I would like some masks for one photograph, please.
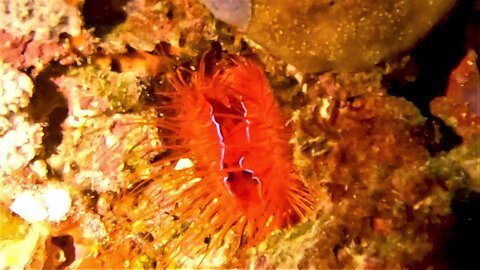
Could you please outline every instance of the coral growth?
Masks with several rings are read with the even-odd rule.
[[[0,139],[0,143],[2,150],[0,154],[0,175],[10,174],[24,167],[34,158],[41,146],[43,133],[42,128],[39,124],[31,123],[28,116],[25,112],[25,109],[28,105],[33,92],[33,84],[29,76],[16,70],[10,65],[0,61],[0,93],[2,97],[0,101]]]
[[[449,157],[459,163],[470,176],[468,184],[469,188],[480,193],[480,159],[479,155],[480,129],[480,73],[477,64],[477,53],[472,49],[470,49],[459,64],[452,71],[449,78],[449,82],[444,96],[438,97],[431,101],[430,106],[432,113],[442,119],[456,131],[462,138],[462,145],[449,153]]]
[[[125,0],[5,0],[0,7],[0,268],[200,268],[422,268],[476,263],[480,201],[478,86],[478,0],[305,1]],[[446,23],[435,29],[445,15]],[[393,61],[372,67],[385,59]],[[216,5],[236,2],[237,6]]]
[[[21,115],[16,115],[11,118],[9,123],[11,126],[0,138],[0,144],[2,148],[0,156],[0,172],[10,174],[17,170],[26,166],[35,156],[38,151],[42,146],[41,145],[43,133],[40,125],[29,123],[26,117]]]
[[[3,118],[10,113],[15,113],[24,108],[29,104],[29,100],[33,93],[33,83],[28,75],[20,72],[15,69],[10,65],[0,61],[0,72],[2,80],[0,86],[0,94],[2,97],[0,105],[0,114]]]

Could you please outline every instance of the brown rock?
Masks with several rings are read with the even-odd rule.
[[[391,0],[385,1],[361,0],[345,0],[341,1],[327,0],[307,0],[303,1],[293,0],[272,1],[266,0],[254,0],[252,18],[246,35],[268,50],[274,55],[295,66],[303,72],[317,72],[329,70],[355,70],[371,66],[402,51],[410,48],[434,26],[446,12],[452,8],[456,1],[452,0],[419,1]]]

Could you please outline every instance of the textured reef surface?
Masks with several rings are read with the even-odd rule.
[[[293,1],[241,0],[7,0],[0,2],[0,269],[168,268],[333,269],[478,268],[478,244],[480,240],[480,98],[480,0]],[[201,131],[207,123],[219,130],[212,139],[198,144],[199,154],[184,150],[190,125]],[[295,169],[285,169],[285,179],[276,171],[246,158],[250,136],[258,137],[248,154],[264,162],[281,161]],[[231,67],[248,60],[256,71],[238,79]],[[219,145],[227,164],[241,167],[240,171],[216,162],[209,145]],[[259,95],[270,101],[262,103],[266,121],[260,113],[250,115]],[[207,121],[194,118],[201,109],[198,104],[210,104]],[[290,207],[281,208],[283,196],[271,196],[272,189],[292,197]],[[260,95],[248,76],[262,82],[269,95]],[[220,167],[218,183],[205,167]],[[266,203],[273,210],[271,216],[259,213]],[[200,89],[201,95],[184,95],[190,89]],[[174,137],[180,123],[184,137]],[[289,178],[297,183],[288,194]],[[275,175],[268,182],[257,175]]]

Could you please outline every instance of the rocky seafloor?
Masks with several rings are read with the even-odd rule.
[[[352,269],[451,269],[479,268],[477,257],[480,240],[480,79],[478,55],[480,51],[480,2],[476,0],[301,1],[229,0],[5,0],[0,3],[0,269],[155,268]],[[172,257],[167,254],[169,240],[182,237],[182,224],[151,196],[152,180],[143,178],[138,172],[148,173],[160,154],[153,155],[146,150],[163,143],[154,119],[160,117],[155,105],[154,90],[169,84],[167,75],[181,69],[196,69],[203,60],[207,67],[234,55],[253,60],[264,70],[276,100],[289,119],[295,168],[303,181],[314,189],[316,205],[313,215],[293,226],[272,231],[259,245],[233,247],[227,239],[219,246],[191,256],[188,250],[198,247],[184,247]]]

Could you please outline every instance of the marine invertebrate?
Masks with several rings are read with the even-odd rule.
[[[181,250],[196,250],[207,242],[210,248],[219,248],[228,232],[233,232],[236,239],[232,242],[238,247],[242,243],[248,246],[256,245],[275,229],[289,226],[301,220],[309,214],[314,206],[314,199],[312,193],[296,174],[292,163],[289,143],[289,133],[262,70],[252,61],[238,58],[230,65],[224,63],[217,65],[212,76],[206,74],[204,64],[193,74],[189,84],[180,76],[170,76],[172,89],[157,91],[157,95],[164,98],[168,97],[172,101],[158,105],[161,116],[155,123],[160,129],[159,135],[164,139],[164,145],[153,150],[170,153],[155,163],[156,170],[149,172],[148,177],[157,176],[158,180],[153,185],[158,194],[154,199],[156,204],[162,205],[164,209],[170,209],[171,215],[190,225],[179,238],[175,239],[170,251],[172,256]]]

